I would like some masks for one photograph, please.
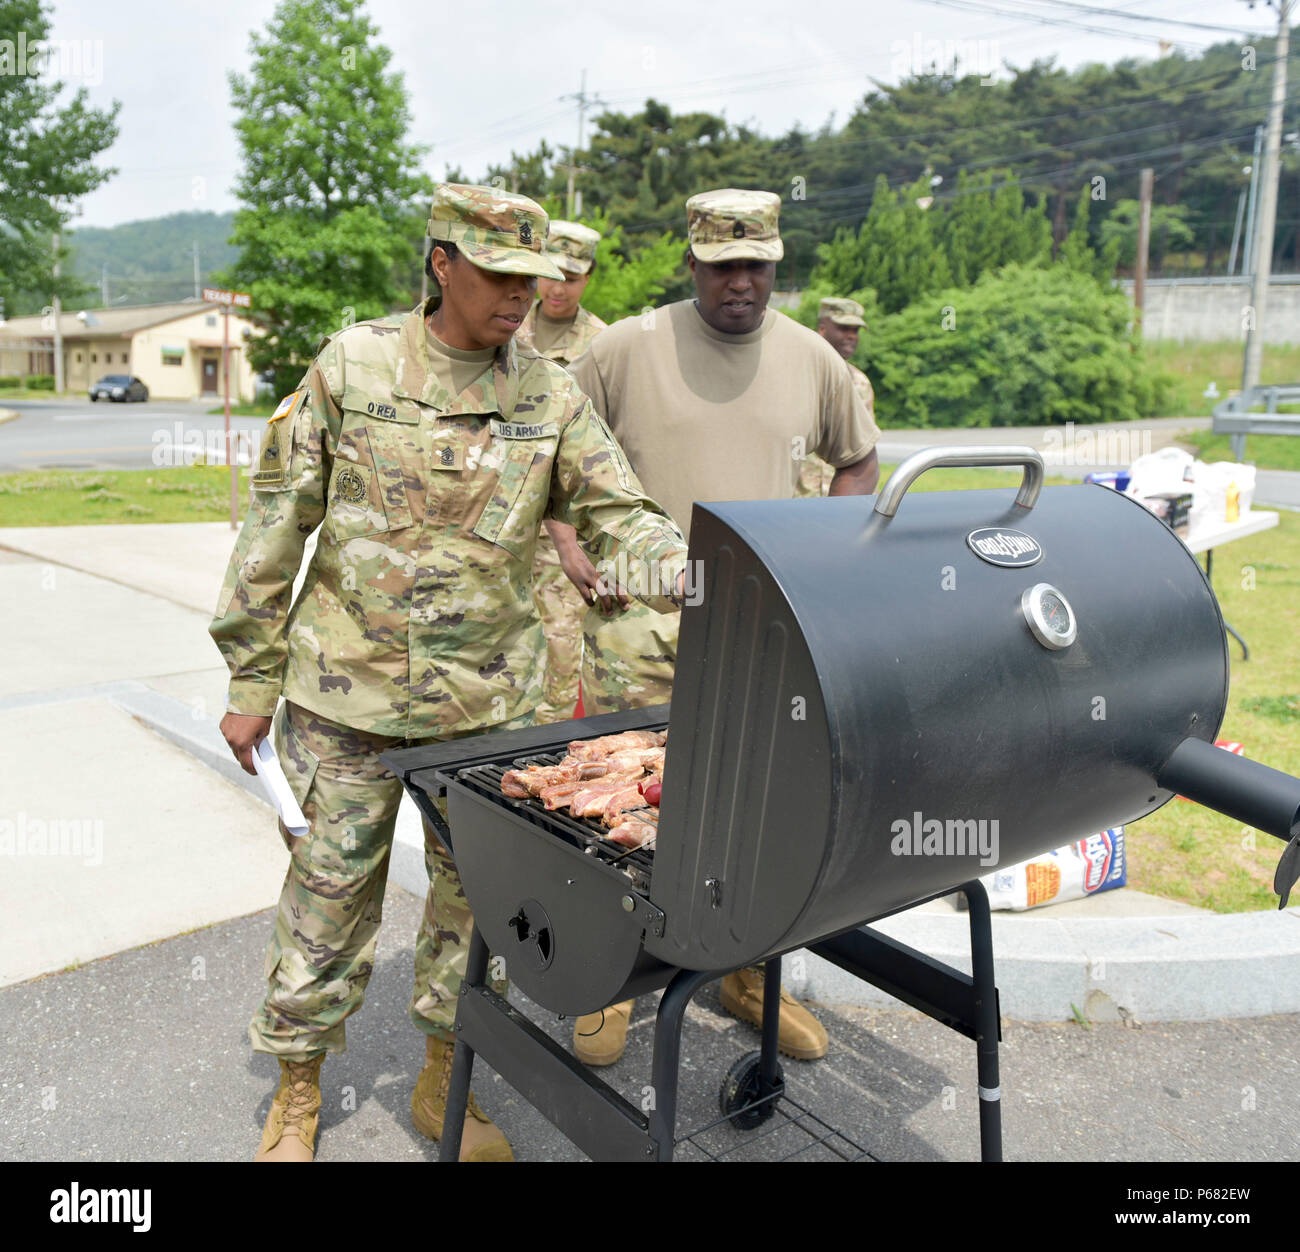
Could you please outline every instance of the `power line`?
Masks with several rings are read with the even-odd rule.
[[[1123,10],[1082,4],[1074,0],[1027,0],[1028,3],[1042,4],[1096,15],[1118,17],[1127,20],[1185,27],[1215,32],[1256,37],[1271,37],[1273,32],[1241,27],[1232,27],[1144,14]]]

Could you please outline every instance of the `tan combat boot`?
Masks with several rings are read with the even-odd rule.
[[[635,1001],[628,1000],[594,1013],[581,1016],[575,1021],[574,1036],[574,1056],[588,1066],[608,1066],[618,1061],[624,1054],[629,1020]]]
[[[828,1045],[827,1033],[815,1017],[782,988],[779,1016],[778,1048],[780,1052],[796,1059],[806,1060],[819,1059],[825,1055]],[[742,1020],[761,1027],[764,995],[764,970],[752,966],[727,975],[721,982],[721,1002],[725,1010]]]
[[[412,1119],[417,1130],[426,1137],[436,1141],[441,1140],[455,1044],[426,1036],[426,1064],[418,1078],[412,1097]],[[467,1113],[463,1127],[459,1159],[463,1162],[509,1162],[514,1160],[511,1149],[504,1135],[480,1108],[471,1091],[468,1098]]]
[[[325,1052],[304,1060],[280,1059],[281,1079],[266,1121],[260,1147],[254,1158],[254,1162],[277,1161],[309,1162],[313,1160],[321,1097],[319,1082],[320,1069]]]

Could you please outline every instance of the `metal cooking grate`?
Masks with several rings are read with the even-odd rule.
[[[535,797],[520,799],[504,795],[501,790],[502,778],[508,770],[526,768],[531,765],[557,765],[564,759],[565,752],[540,753],[518,758],[508,763],[497,763],[468,767],[457,772],[456,778],[497,802],[512,807],[538,825],[591,855],[622,870],[638,889],[648,890],[653,863],[653,850],[648,848],[631,849],[608,838],[609,830],[595,818],[579,818],[560,810],[549,810]]]

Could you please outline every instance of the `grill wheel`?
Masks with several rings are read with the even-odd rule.
[[[738,1130],[752,1130],[771,1118],[775,1110],[775,1104],[784,1091],[783,1071],[779,1063],[777,1067],[775,1089],[765,1102],[752,1108],[745,1108],[761,1097],[761,1052],[753,1051],[738,1058],[728,1070],[721,1086],[719,1100],[721,1111]]]

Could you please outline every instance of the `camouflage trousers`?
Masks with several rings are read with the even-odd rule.
[[[544,530],[539,536],[534,563],[534,601],[545,631],[547,650],[544,699],[535,712],[538,724],[566,720],[572,716],[578,698],[583,639],[582,619],[587,607],[562,568],[557,550]]]
[[[607,619],[596,606],[589,609],[584,619],[582,673],[584,710],[588,715],[621,711],[670,701],[677,646],[679,613],[661,614],[634,600],[628,609]]]
[[[338,725],[286,700],[275,720],[275,746],[290,786],[310,827],[304,835],[291,838],[281,822],[279,831],[291,855],[265,963],[266,997],[248,1029],[253,1049],[292,1059],[346,1050],[345,1019],[360,1008],[373,965],[397,813],[403,790],[400,781],[378,761],[379,755],[404,742]],[[424,825],[425,861],[430,884],[415,952],[415,983],[409,1010],[412,1022],[426,1034],[450,1040],[473,921],[453,860],[427,821]],[[532,724],[532,714],[501,726],[506,729]]]

